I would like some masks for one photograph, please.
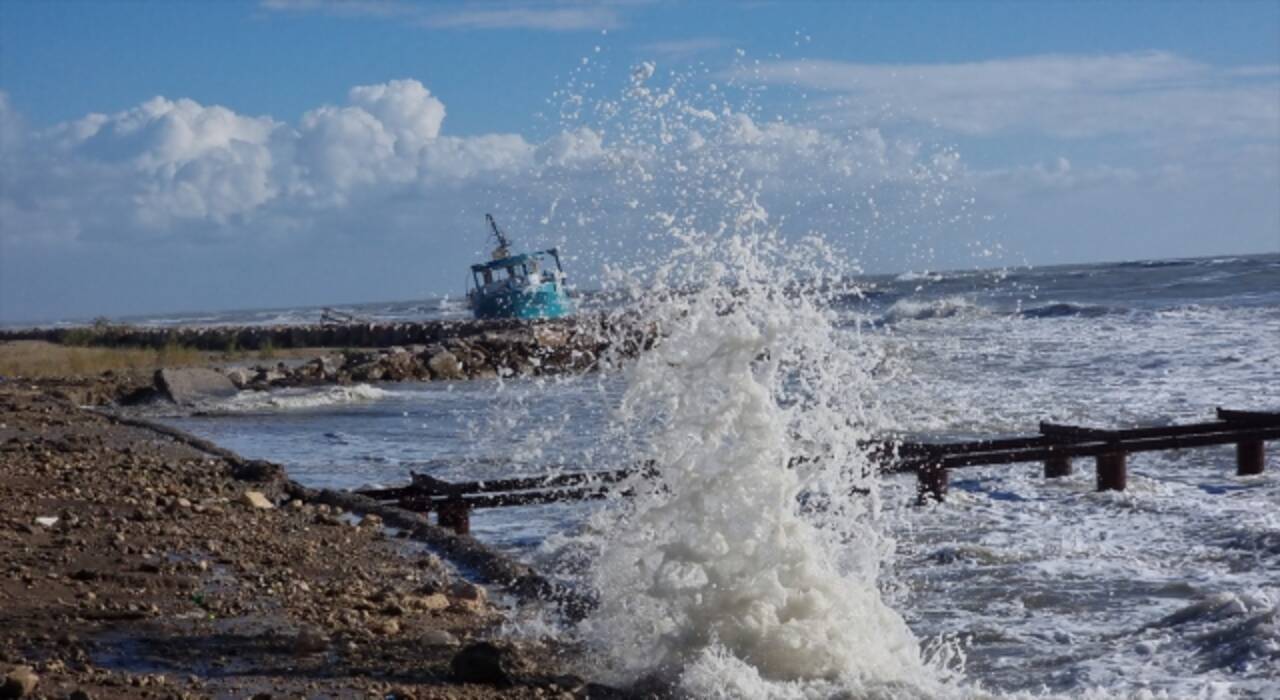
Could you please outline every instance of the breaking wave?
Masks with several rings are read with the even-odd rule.
[[[315,389],[286,389],[267,391],[243,391],[231,398],[207,407],[209,412],[244,413],[311,409],[341,404],[375,401],[390,396],[392,392],[365,384],[347,386],[331,386]]]
[[[926,320],[964,316],[986,315],[987,311],[970,299],[960,296],[951,296],[938,299],[924,300],[905,298],[897,301],[884,313],[883,322],[892,323],[910,320]]]

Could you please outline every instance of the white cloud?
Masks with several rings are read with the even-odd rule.
[[[575,2],[554,4],[540,3],[491,3],[498,6],[467,5],[451,11],[438,11],[427,14],[420,19],[424,25],[432,27],[468,29],[528,29],[562,31],[612,29],[620,26],[621,21],[615,8],[606,3]]]
[[[580,202],[583,210],[574,220],[603,216],[632,185],[653,188],[685,177],[693,188],[731,166],[742,180],[766,180],[789,197],[804,189],[827,192],[879,180],[919,182],[919,173],[930,169],[916,144],[888,141],[874,128],[839,134],[777,122],[758,124],[747,115],[681,103],[671,90],[642,87],[654,75],[647,63],[633,91],[663,130],[652,138],[623,130],[611,144],[602,127],[575,126],[532,144],[516,133],[460,137],[443,134],[446,106],[418,81],[408,79],[351,88],[345,104],[316,106],[292,124],[184,99],[153,98],[114,115],[92,114],[36,132],[13,154],[22,164],[6,169],[6,189],[0,196],[6,215],[0,237],[32,241],[127,238],[237,237],[256,230],[279,236],[323,229],[335,215],[375,221],[404,202],[424,198],[459,209],[503,193],[512,207],[536,208],[550,201]],[[0,126],[19,123],[6,101],[0,101]]]
[[[643,54],[652,54],[664,59],[676,61],[686,59],[695,55],[712,51],[726,47],[729,43],[724,39],[717,37],[693,37],[689,38],[653,42],[641,45],[636,49]]]
[[[446,111],[442,102],[433,96],[422,84],[415,80],[394,80],[384,84],[354,87],[349,92],[349,101],[371,114],[395,136],[398,148],[415,150],[438,136]]]
[[[480,2],[437,3],[428,5],[392,0],[262,0],[260,6],[268,11],[302,13],[315,13],[338,17],[361,17],[401,21],[425,27],[472,30],[499,29],[525,29],[551,31],[570,31],[612,29],[622,25],[618,8],[622,2],[574,0],[543,1],[491,0]]]
[[[1207,130],[1214,136],[1274,137],[1280,130],[1280,84],[1276,65],[1223,69],[1160,51],[1093,56],[1048,55],[954,64],[864,64],[827,61],[774,61],[737,69],[734,77],[744,81],[798,86],[829,93],[824,108],[856,123],[915,122],[969,135],[986,135],[1022,129],[1065,138],[1087,138],[1112,134],[1137,135],[1176,131],[1182,134]]]
[[[468,138],[450,137],[440,137],[427,146],[421,154],[421,174],[425,184],[455,186],[480,178],[526,172],[533,168],[535,147],[526,142],[522,136],[514,134],[492,134]]]

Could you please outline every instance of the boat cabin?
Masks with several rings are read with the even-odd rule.
[[[557,318],[571,313],[570,303],[563,288],[565,278],[557,248],[500,257],[485,263],[471,265],[472,287],[468,292],[475,316],[481,318]]]

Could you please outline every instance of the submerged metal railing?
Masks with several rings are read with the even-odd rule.
[[[902,460],[889,471],[916,471],[920,501],[945,500],[950,470],[974,466],[1043,462],[1045,478],[1056,478],[1071,475],[1073,458],[1093,457],[1096,463],[1097,491],[1124,490],[1127,484],[1127,455],[1131,453],[1172,450],[1228,444],[1237,445],[1237,475],[1261,474],[1264,468],[1264,441],[1280,439],[1280,412],[1241,411],[1218,408],[1216,421],[1189,424],[1114,430],[1041,423],[1038,436],[948,444],[902,444],[897,452]]]
[[[1097,491],[1126,489],[1128,453],[1183,449],[1228,444],[1237,445],[1237,475],[1263,474],[1265,457],[1264,442],[1280,439],[1280,412],[1242,411],[1218,408],[1215,421],[1190,424],[1111,430],[1040,422],[1039,435],[953,443],[882,441],[864,445],[886,473],[916,472],[918,502],[945,501],[951,470],[975,466],[1043,462],[1045,478],[1059,478],[1072,474],[1074,458],[1089,457],[1096,459]],[[395,502],[408,510],[437,513],[438,523],[465,535],[470,529],[470,512],[475,509],[600,499],[611,495],[631,496],[631,487],[617,487],[632,476],[657,475],[656,464],[646,463],[624,470],[562,473],[532,477],[465,482],[450,482],[414,473],[410,484],[401,487],[358,490],[360,494],[382,501]],[[812,458],[793,459],[793,466]]]

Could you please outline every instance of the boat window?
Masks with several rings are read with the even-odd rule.
[[[485,286],[491,284],[493,281],[492,271],[488,269],[482,270],[482,273]]]

